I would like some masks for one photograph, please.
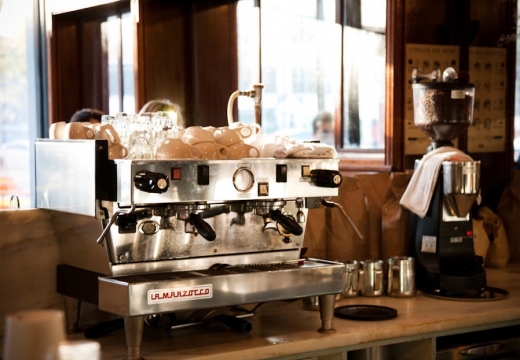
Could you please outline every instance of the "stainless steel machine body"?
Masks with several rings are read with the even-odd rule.
[[[342,292],[344,264],[324,260],[301,259],[308,209],[319,207],[323,197],[336,196],[341,180],[337,159],[290,159],[258,158],[235,160],[108,160],[108,142],[101,140],[58,140],[38,139],[36,143],[36,200],[39,207],[96,217],[103,224],[98,241],[92,239],[92,244],[77,244],[86,247],[105,247],[108,267],[98,266],[99,261],[63,264],[58,270],[58,291],[67,297],[97,303],[100,309],[124,316],[127,334],[133,334],[128,341],[128,359],[140,358],[141,318],[147,315],[183,310],[200,309],[319,295],[323,302],[321,332],[331,332],[335,294]],[[76,281],[83,277],[96,284],[91,294],[74,290]]]

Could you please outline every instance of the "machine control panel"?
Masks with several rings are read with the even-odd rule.
[[[185,160],[181,159],[149,161],[116,160],[118,176],[117,183],[118,203],[131,204],[190,202],[214,202],[239,200],[272,199],[336,196],[342,180],[341,174],[338,170],[339,159],[278,159],[249,158],[236,160]]]

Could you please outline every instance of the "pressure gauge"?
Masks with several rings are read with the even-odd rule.
[[[255,179],[253,174],[249,169],[245,168],[240,168],[234,173],[233,178],[233,183],[235,188],[240,192],[247,192],[253,187]]]

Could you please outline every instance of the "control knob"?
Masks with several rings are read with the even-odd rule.
[[[311,182],[315,185],[319,187],[338,188],[342,182],[342,176],[340,172],[335,170],[315,169],[310,171],[311,178]]]
[[[167,176],[161,173],[156,173],[144,170],[137,172],[134,177],[134,183],[136,188],[142,191],[150,193],[163,193],[167,191],[169,184],[169,180]]]

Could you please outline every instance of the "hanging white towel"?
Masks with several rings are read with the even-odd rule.
[[[273,156],[276,158],[320,158],[331,159],[337,157],[337,153],[335,149],[331,146],[326,144],[318,143],[304,143],[297,142],[293,143],[290,143],[274,151]]]
[[[445,146],[431,151],[424,155],[422,159],[420,160],[400,201],[400,204],[423,219],[429,207],[438,176],[442,162],[447,160],[458,161],[473,161],[471,157],[463,152],[453,147]]]

